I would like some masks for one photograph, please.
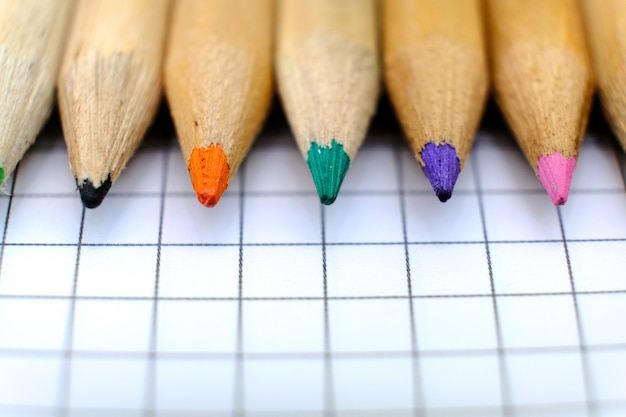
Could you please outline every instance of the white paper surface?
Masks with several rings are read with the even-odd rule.
[[[66,150],[59,133],[49,129],[21,163],[10,195],[0,197],[0,231],[4,237],[0,270],[0,415],[5,416],[429,416],[626,416],[626,191],[620,167],[625,159],[606,136],[589,135],[583,147],[568,204],[556,210],[509,136],[482,131],[450,201],[441,205],[397,131],[380,122],[354,160],[336,204],[325,208],[319,204],[309,172],[282,120],[263,133],[216,209],[205,209],[196,200],[175,138],[163,141],[150,136],[98,209],[83,211],[67,162]]]

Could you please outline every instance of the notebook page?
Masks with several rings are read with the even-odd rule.
[[[485,123],[449,203],[439,203],[389,114],[379,117],[348,173],[338,200],[329,208],[320,205],[309,173],[281,115],[275,113],[217,207],[208,210],[197,202],[171,125],[165,114],[98,209],[84,211],[67,165],[67,155],[58,123],[54,120],[20,165],[6,195],[0,197],[2,245],[0,256],[0,416],[385,416],[621,416],[626,414],[626,224],[625,159],[604,129],[591,130],[582,149],[568,204],[555,209],[508,133]]]

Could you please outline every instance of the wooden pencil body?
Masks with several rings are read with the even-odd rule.
[[[483,110],[488,87],[488,74],[481,5],[480,0],[383,0],[383,43],[385,79],[389,94],[410,145],[422,165],[420,153],[427,143],[448,144],[455,148],[462,167],[469,153]]]
[[[268,111],[272,93],[271,57],[273,2],[269,0],[178,0],[175,6],[165,66],[165,88],[184,157],[188,164],[193,150],[215,144],[222,148],[228,160],[230,176],[234,175],[253,142],[260,129]]]
[[[161,96],[161,72],[169,4],[169,0],[81,0],[59,78],[59,104],[71,167],[78,184],[89,181],[96,187],[107,181],[115,181],[123,168],[138,146],[153,118]]]
[[[492,62],[492,73],[497,101],[533,169],[537,172],[539,157],[558,152],[565,158],[577,156],[588,118],[593,89],[592,73],[585,42],[579,7],[576,0],[488,0],[487,5]]]
[[[66,39],[66,28],[71,16],[73,0],[12,0],[0,2],[0,167],[2,171],[0,183],[13,171],[27,149],[32,144],[51,111],[53,102],[57,76]]]
[[[323,147],[330,147],[333,139],[342,144],[345,152],[352,159],[363,139],[376,106],[379,89],[379,61],[377,44],[376,3],[372,0],[313,0],[309,1],[291,0],[280,0],[278,4],[276,67],[280,95],[295,138],[305,158],[312,141]]]
[[[603,108],[609,122],[622,147],[626,150],[626,2],[622,0],[581,0],[582,9],[585,20],[590,50],[597,83]]]

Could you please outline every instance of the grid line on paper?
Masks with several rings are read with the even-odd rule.
[[[421,417],[425,415],[424,409],[425,405],[422,384],[422,380],[420,362],[420,353],[418,347],[417,331],[416,327],[413,301],[412,278],[407,231],[406,208],[404,179],[402,161],[400,150],[397,145],[393,147],[394,153],[394,160],[396,167],[396,175],[398,183],[398,194],[400,202],[400,210],[402,226],[402,232],[404,247],[404,253],[407,282],[407,288],[409,311],[409,318],[411,337],[412,369],[413,375],[413,402],[415,410],[414,413],[415,417]]]
[[[330,333],[330,326],[328,304],[328,284],[327,265],[326,242],[326,233],[325,210],[324,206],[320,204],[320,218],[321,232],[320,230],[321,246],[322,276],[323,292],[323,311],[324,333],[324,374],[323,385],[324,407],[324,413],[325,417],[335,417],[335,398],[334,389],[333,366],[333,362]]]
[[[68,416],[70,411],[70,404],[72,373],[73,347],[76,313],[76,297],[81,256],[81,251],[85,222],[85,214],[86,210],[83,206],[82,210],[77,243],[74,273],[72,284],[72,290],[66,327],[64,354],[59,386],[60,390],[60,397],[58,415],[62,417]]]
[[[248,191],[244,193],[250,197],[288,197],[299,196],[304,197],[309,196],[316,197],[317,193],[306,191]],[[625,190],[614,188],[590,189],[578,188],[570,191],[570,195],[576,196],[595,195],[622,195]],[[543,196],[546,191],[540,190],[504,190],[494,189],[492,190],[483,190],[483,195],[490,196],[525,195]],[[149,198],[161,197],[161,193],[156,192],[137,191],[139,192],[112,192],[107,194],[106,199]],[[76,199],[76,193],[36,193],[32,192],[22,193],[18,192],[12,196],[20,199],[43,198],[59,198]],[[351,196],[355,197],[364,196],[376,196],[380,197],[397,195],[397,191],[375,190],[362,191],[352,190],[342,191],[342,196]],[[169,198],[195,198],[195,194],[191,192],[169,191],[165,194]],[[404,190],[405,196],[430,196],[433,191],[411,190]],[[474,195],[474,191],[458,190],[454,190],[454,196],[470,196]],[[238,193],[232,193],[227,190],[221,198],[226,200],[238,197]],[[8,198],[5,196],[0,196],[0,198]]]
[[[570,284],[572,292],[572,299],[576,322],[578,337],[580,358],[582,371],[586,409],[588,416],[596,416],[597,412],[593,401],[594,397],[593,393],[594,389],[592,385],[589,362],[582,323],[580,309],[573,275],[569,250],[562,216],[561,209],[557,207],[556,209],[559,221],[559,226],[563,241],[563,248],[566,261]]]
[[[154,354],[157,360],[166,361],[170,360],[211,361],[226,359],[235,359],[237,354],[230,352],[203,353],[191,352],[158,352]],[[278,359],[290,360],[313,359],[324,360],[324,352],[268,352],[246,353],[241,356],[247,361],[272,361]],[[150,352],[114,351],[92,351],[72,350],[72,358],[94,358],[106,360],[121,359],[146,359],[150,357]],[[382,358],[392,358],[396,357],[411,358],[415,353],[411,350],[403,351],[353,351],[333,352],[332,356],[336,359]],[[541,347],[501,348],[507,356],[516,355],[531,355],[573,353],[580,353],[580,346],[557,346],[553,347]],[[486,349],[432,350],[420,350],[419,355],[423,357],[459,357],[492,356],[499,354],[497,348]],[[67,356],[69,351],[63,350],[23,349],[0,349],[0,356],[9,357],[33,357],[61,358]],[[626,344],[616,344],[614,345],[590,345],[585,348],[589,352],[613,352],[626,350]]]
[[[405,245],[412,246],[422,246],[441,245],[445,246],[462,245],[483,245],[485,241],[479,241],[469,240],[467,241],[407,241]],[[321,243],[309,242],[268,242],[264,243],[244,243],[240,246],[247,247],[292,247],[321,246]],[[327,242],[325,247],[340,246],[404,246],[405,242],[401,241],[373,242],[349,242]],[[239,243],[162,243],[159,247],[239,247]],[[157,243],[82,243],[81,247],[157,247]],[[490,240],[490,244],[513,244],[562,243],[561,239],[543,239],[529,240]],[[77,247],[76,243],[23,243],[5,243],[5,247]],[[579,239],[567,239],[571,243],[592,243],[615,242],[626,242],[626,238],[581,238]]]
[[[565,296],[571,296],[573,292],[538,292],[536,293],[521,293],[479,294],[454,294],[410,295],[370,296],[328,296],[327,300],[331,301],[336,300],[403,300],[414,299],[480,298],[540,297]],[[148,296],[144,297],[136,296],[91,296],[87,295],[83,296],[78,295],[74,297],[70,295],[22,295],[2,294],[0,299],[49,300],[97,300],[120,301],[149,301],[154,300],[154,297]],[[158,297],[156,301],[188,301],[192,302],[213,301],[238,301],[240,297]],[[242,297],[241,301],[324,301],[324,296],[317,297],[313,296],[307,297],[280,297]],[[576,295],[597,295],[626,294],[626,290],[619,290],[577,291]]]
[[[236,355],[234,383],[233,414],[234,417],[241,417],[245,416],[244,356],[243,355],[244,350],[243,327],[243,272],[244,224],[245,194],[245,182],[246,160],[241,164],[239,180],[240,192],[238,193],[239,201],[239,231],[238,254],[237,298],[237,320],[236,343]]]
[[[163,227],[167,178],[169,166],[170,142],[167,142],[162,151],[162,167],[161,190],[159,206],[159,219],[157,240],[156,247],[156,255],[154,285],[154,291],[152,299],[152,313],[150,327],[149,353],[146,371],[146,390],[144,404],[144,416],[149,417],[155,415],[156,403],[157,375],[157,361],[156,357],[157,347],[158,318],[159,288],[161,265]]]
[[[511,402],[511,391],[509,374],[505,357],[506,353],[503,348],[503,341],[500,314],[498,308],[498,299],[496,295],[494,277],[490,249],[490,243],[487,230],[485,215],[485,211],[481,183],[480,172],[477,161],[476,153],[470,155],[474,176],[474,182],[476,186],[476,190],[485,249],[485,253],[489,277],[489,281],[494,318],[494,323],[496,336],[499,378],[502,412],[503,416],[509,417],[514,415]]]
[[[15,187],[17,178],[19,171],[19,163],[14,172],[10,188],[10,193],[9,193],[7,206],[5,214],[3,235],[0,250],[0,280],[2,275],[1,275],[6,244],[7,231],[9,223],[14,194]]]
[[[547,404],[529,404],[518,407],[528,415],[568,415],[563,412],[575,412],[586,403],[573,401]],[[480,415],[487,412],[490,416],[499,411],[499,407],[487,406],[469,406],[460,411],[452,407],[433,407],[422,411],[432,411],[438,415],[457,417],[463,417],[467,415]],[[38,416],[49,410],[49,408],[32,406],[25,404],[12,404],[10,405],[0,405],[0,410],[5,410],[19,416],[23,415],[28,416],[34,415]],[[166,416],[197,417],[223,417],[225,413],[217,411],[197,412],[187,410],[182,409],[168,409]],[[110,415],[111,410],[106,408],[88,407],[73,407],[72,411],[80,415]],[[614,408],[620,411],[626,406],[626,401],[618,400],[603,402],[594,402],[595,406],[605,405],[608,409]],[[132,415],[137,411],[132,408],[117,408],[112,416],[119,416]],[[407,415],[411,410],[385,409],[375,411],[392,415]],[[307,414],[307,410],[293,410],[292,415]],[[259,416],[268,415],[261,412],[252,415]],[[281,413],[276,415],[287,417],[288,414]],[[402,414],[390,414],[399,412]]]

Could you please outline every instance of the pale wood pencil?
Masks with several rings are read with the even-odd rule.
[[[28,148],[32,145],[42,126],[48,118],[52,109],[57,76],[67,35],[66,28],[70,20],[74,2],[70,0],[7,0],[0,2],[0,184],[10,176]]]
[[[155,114],[161,95],[161,71],[164,50],[169,0],[81,0],[79,4],[72,32],[59,77],[59,105],[71,167],[84,205],[89,208],[97,207],[101,202],[140,143]]]
[[[622,147],[626,150],[626,0],[581,0],[593,66],[602,106],[607,119]]]
[[[488,67],[483,29],[482,4],[480,0],[383,0],[383,48],[385,80],[388,92],[411,148],[440,200],[445,201],[449,199],[458,176],[469,154],[483,110],[488,88]]]
[[[365,136],[370,119],[375,110],[379,89],[379,62],[377,42],[376,2],[372,0],[312,0],[308,1],[292,0],[282,0],[278,2],[277,45],[275,64],[279,90],[286,113],[297,143],[311,171],[321,202],[330,205],[336,198],[347,170]]]
[[[273,4],[272,0],[177,0],[175,6],[165,66],[165,84],[167,96],[178,134],[183,156],[188,166],[193,187],[200,203],[212,208],[218,201],[246,155],[260,129],[268,111],[272,94],[271,56]]]
[[[593,90],[592,73],[585,41],[579,6],[576,0],[488,0],[487,5],[492,63],[492,73],[497,101],[528,160],[555,205],[561,205],[566,202],[577,157],[587,123]]]

